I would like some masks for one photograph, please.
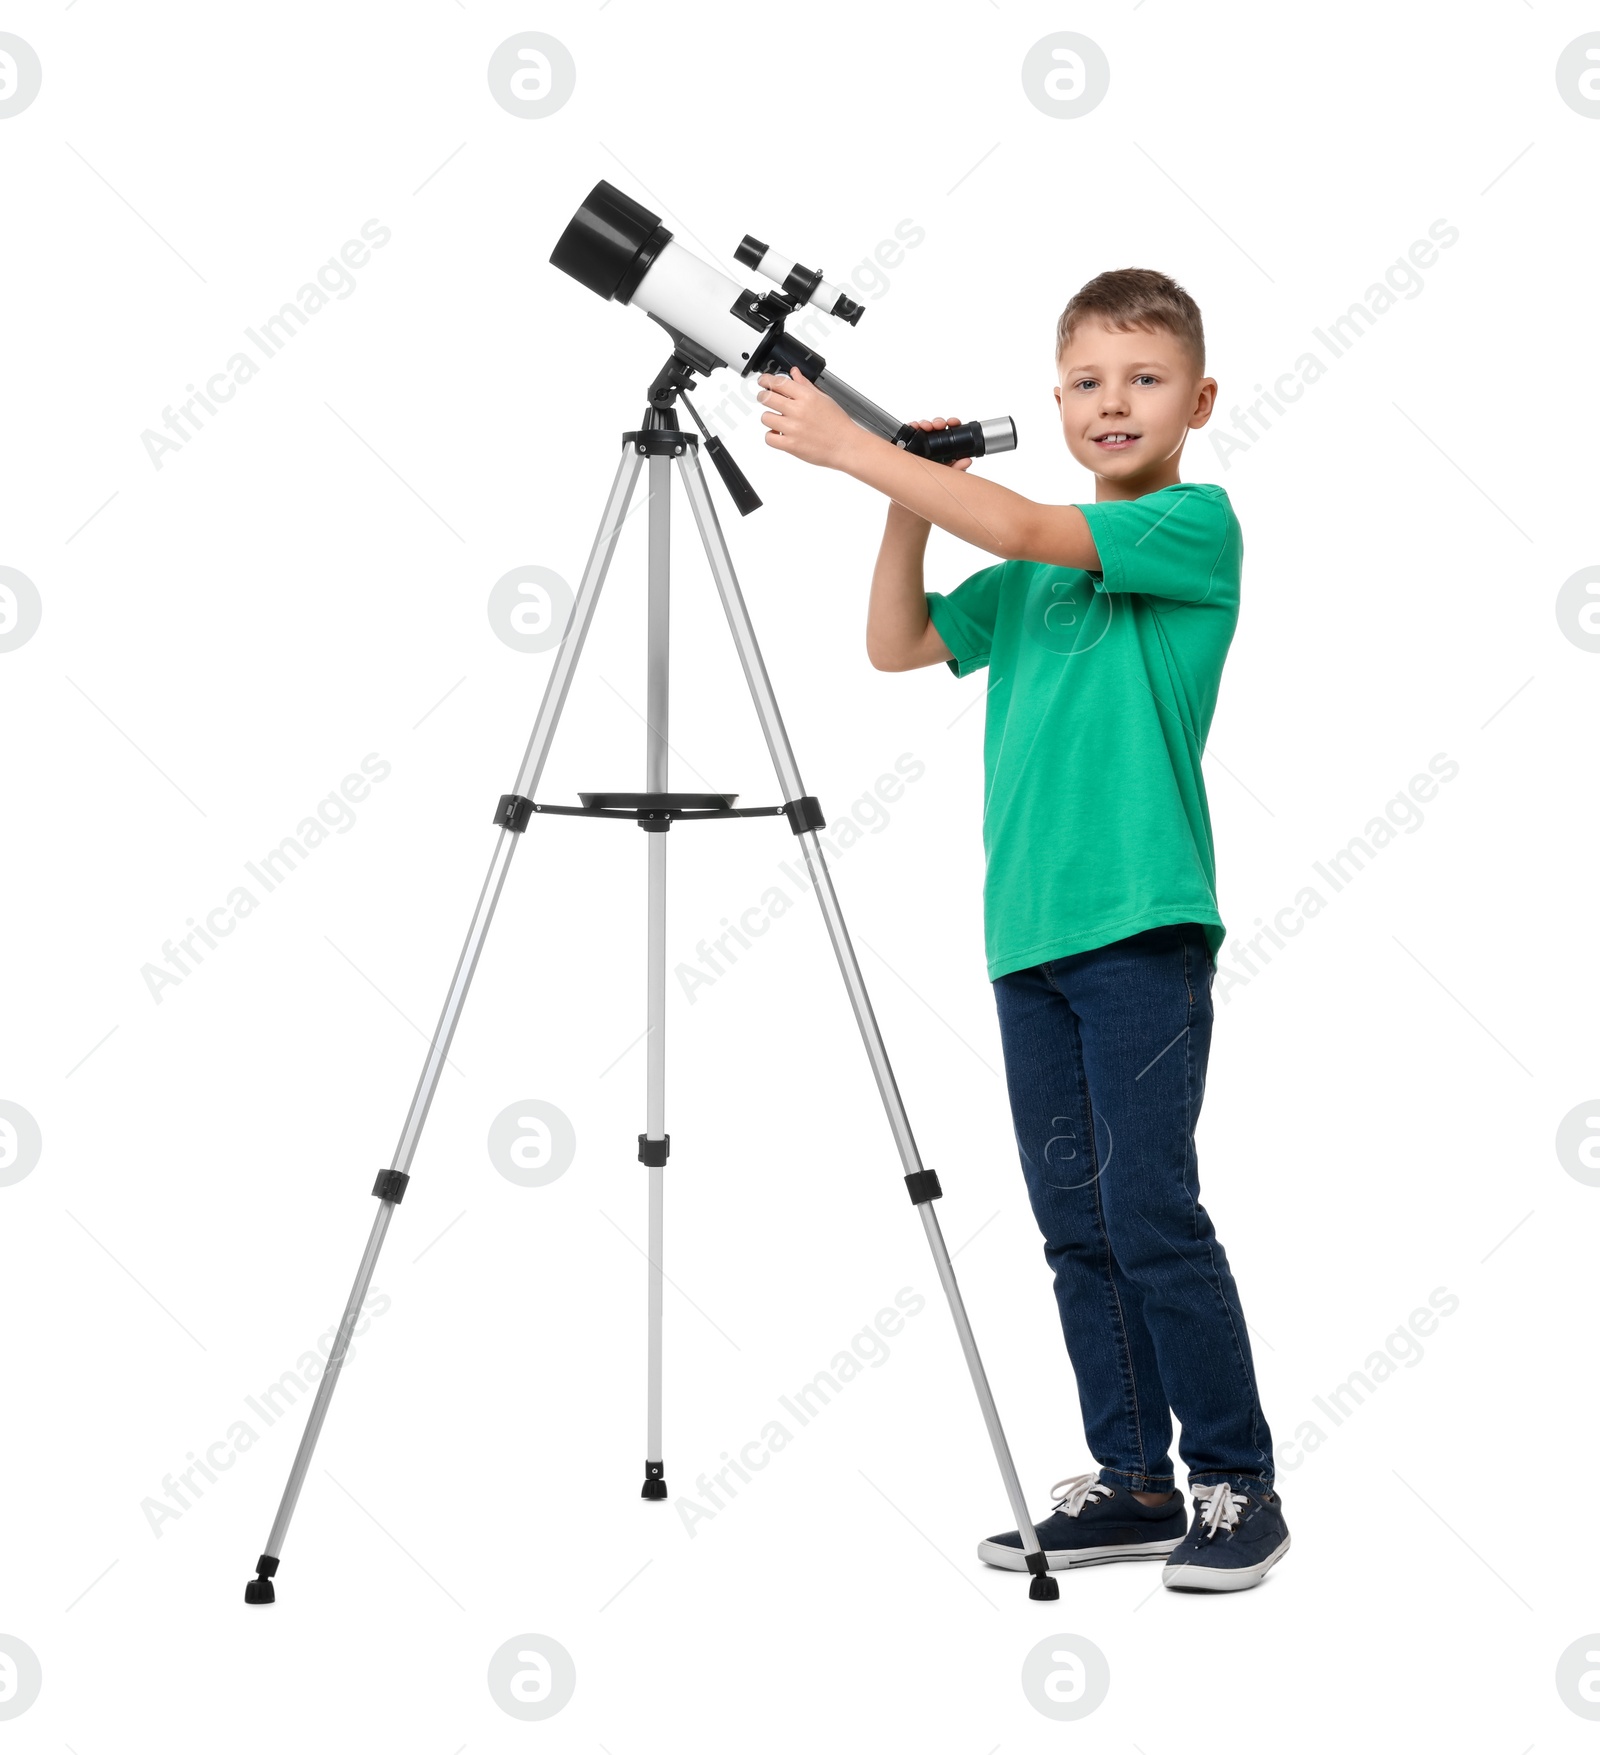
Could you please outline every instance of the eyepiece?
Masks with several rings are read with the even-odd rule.
[[[604,299],[628,303],[657,254],[671,241],[672,234],[654,214],[602,178],[586,198],[556,244],[549,259],[552,264]]]
[[[946,463],[963,458],[984,456],[1016,449],[1017,438],[1014,420],[1006,416],[928,432],[909,425],[901,429],[896,441],[903,448],[937,462]]]
[[[1017,433],[1013,417],[1007,416],[979,422],[982,447],[978,455],[989,455],[1014,450],[1017,446]]]

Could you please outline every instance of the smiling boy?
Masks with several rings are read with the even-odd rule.
[[[859,427],[801,375],[760,377],[769,446],[853,476],[891,499],[868,604],[867,653],[876,669],[899,672],[945,662],[958,677],[989,669],[985,742],[985,931],[1015,1133],[1032,1210],[1043,1236],[1089,1448],[1100,1469],[1057,1484],[1055,1512],[1037,1528],[1052,1569],[1126,1559],[1164,1559],[1163,1581],[1177,1590],[1237,1590],[1257,1584],[1289,1547],[1244,1317],[1226,1256],[1199,1198],[1194,1132],[1206,1081],[1216,952],[1224,940],[1201,758],[1238,612],[1242,537],[1224,489],[1178,480],[1185,436],[1210,418],[1218,387],[1205,373],[1202,317],[1190,296],[1164,274],[1130,268],[1096,276],[1068,304],[1057,323],[1055,397],[1069,454],[1096,477],[1092,504],[1044,505],[974,475],[916,457]],[[931,523],[1000,558],[947,594],[923,590],[923,558]],[[1022,1571],[1021,1537],[1010,1531],[979,1544],[986,1563]],[[1195,1506],[1189,1523],[1169,1456],[1174,1414]]]

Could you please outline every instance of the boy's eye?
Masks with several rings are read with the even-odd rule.
[[[1135,381],[1137,383],[1154,384],[1156,380],[1153,374],[1137,374]]]

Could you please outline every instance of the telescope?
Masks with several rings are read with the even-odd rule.
[[[666,1108],[668,831],[698,820],[785,818],[817,899],[894,1140],[905,1187],[933,1255],[1022,1546],[1001,1563],[1030,1573],[1029,1600],[1056,1601],[1061,1593],[1027,1506],[934,1206],[943,1193],[940,1178],[921,1159],[818,837],[827,822],[818,799],[806,791],[700,462],[701,438],[679,425],[675,404],[685,403],[741,515],[762,503],[688,400],[697,373],[799,370],[869,430],[911,451],[945,460],[1014,448],[1017,435],[1009,418],[927,433],[901,422],[827,372],[825,360],[784,332],[785,319],[811,305],[854,327],[863,308],[821,274],[746,236],[737,260],[776,284],[760,298],[677,244],[657,217],[602,180],[565,230],[550,261],[604,298],[635,305],[670,333],[674,349],[650,386],[641,425],[621,434],[621,455],[512,792],[501,794],[492,819],[500,832],[394,1154],[372,1186],[379,1207],[267,1539],[244,1595],[250,1605],[272,1604],[282,1551],[388,1229],[408,1187],[419,1144],[516,847],[535,817],[549,815],[633,821],[649,841],[646,946],[645,1130],[638,1135],[638,1160],[648,1173],[644,1501],[668,1500],[663,1428],[663,1331],[666,1171],[672,1147]],[[687,497],[783,798],[779,804],[738,804],[738,793],[675,791],[669,775],[672,488],[675,479]],[[647,480],[646,749],[644,790],[579,792],[576,806],[538,797],[539,783],[633,496]],[[509,1108],[496,1124],[521,1119]]]
[[[757,296],[677,242],[659,217],[603,179],[593,188],[556,243],[549,262],[601,297],[638,308],[670,334],[677,358],[704,375],[721,366],[745,375],[798,370],[865,429],[910,452],[943,463],[1013,450],[1017,442],[1015,422],[1008,416],[928,432],[897,419],[828,369],[826,360],[785,331],[785,321],[803,306],[814,306],[854,327],[863,308],[813,270],[781,255],[747,234],[735,253],[738,262],[778,284],[776,290]]]

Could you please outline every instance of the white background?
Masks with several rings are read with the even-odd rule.
[[[0,1631],[38,1654],[44,1690],[4,1732],[19,1751],[379,1746],[394,1750],[894,1747],[1146,1751],[1437,1743],[1484,1751],[1589,1747],[1553,1681],[1559,1654],[1595,1629],[1590,1346],[1598,1191],[1563,1170],[1555,1129],[1596,1091],[1591,881],[1596,656],[1562,633],[1556,592],[1593,563],[1593,184],[1600,125],[1561,101],[1555,63],[1595,13],[1551,0],[1456,6],[933,5],[827,8],[451,3],[238,9],[73,2],[7,10],[44,67],[38,100],[0,125],[5,361],[0,558],[38,588],[40,631],[0,659],[8,896],[0,1095],[39,1123],[38,1168],[0,1193],[6,1428]],[[539,564],[575,585],[663,337],[546,266],[560,228],[604,176],[728,270],[746,230],[852,284],[868,311],[822,349],[841,373],[898,414],[1016,415],[1022,443],[984,471],[1035,498],[1091,498],[1052,421],[1052,324],[1072,291],[1107,266],[1160,267],[1200,301],[1225,425],[1441,219],[1460,237],[1266,434],[1224,460],[1196,434],[1184,475],[1225,484],[1246,532],[1244,607],[1207,759],[1223,911],[1238,944],[1443,751],[1461,771],[1287,949],[1221,1000],[1201,1144],[1204,1193],[1240,1279],[1296,1547],[1264,1588],[1230,1600],[1174,1597],[1147,1566],[1069,1574],[1053,1606],[973,1557],[1010,1516],[815,905],[799,901],[720,981],[669,1005],[667,1466],[674,1499],[750,1439],[905,1286],[929,1301],[872,1367],[691,1538],[674,1506],[643,1504],[643,837],[628,826],[540,819],[525,838],[376,1282],[392,1301],[355,1347],[286,1546],[276,1608],[242,1605],[303,1422],[247,1410],[338,1318],[388,1162],[551,662],[498,640],[485,604],[505,571]],[[744,521],[713,488],[806,782],[835,822],[907,751],[926,771],[834,868],[1031,1501],[1090,1464],[1011,1134],[980,929],[981,679],[871,671],[861,633],[883,502],[853,482],[763,451],[753,415],[719,422],[767,505]],[[686,507],[677,504],[673,782],[778,796]],[[643,784],[643,517],[624,535],[540,793]],[[159,470],[140,439],[373,218],[393,234],[335,300]],[[757,900],[795,849],[781,822],[686,827],[671,834],[671,961]],[[157,1004],[140,974],[374,751],[393,769],[336,833]],[[537,1727],[504,1715],[485,1685],[490,1655],[523,1632],[559,1640],[577,1665],[572,1704]],[[1023,1695],[1022,1658],[1057,1631],[1094,1641],[1111,1668],[1106,1703],[1065,1733]],[[555,35],[578,68],[572,100],[543,120],[509,115],[485,79],[496,45],[528,28]],[[1110,60],[1110,94],[1078,120],[1046,116],[1022,89],[1023,56],[1058,29],[1088,34]],[[488,1161],[491,1119],[531,1097],[572,1118],[577,1160],[548,1188],[514,1187]],[[1442,1286],[1460,1307],[1336,1429],[1315,1407]],[[259,1440],[157,1534],[141,1504],[244,1417]],[[935,534],[928,585],[948,589],[989,558]],[[926,234],[893,268],[863,267],[906,219]]]

